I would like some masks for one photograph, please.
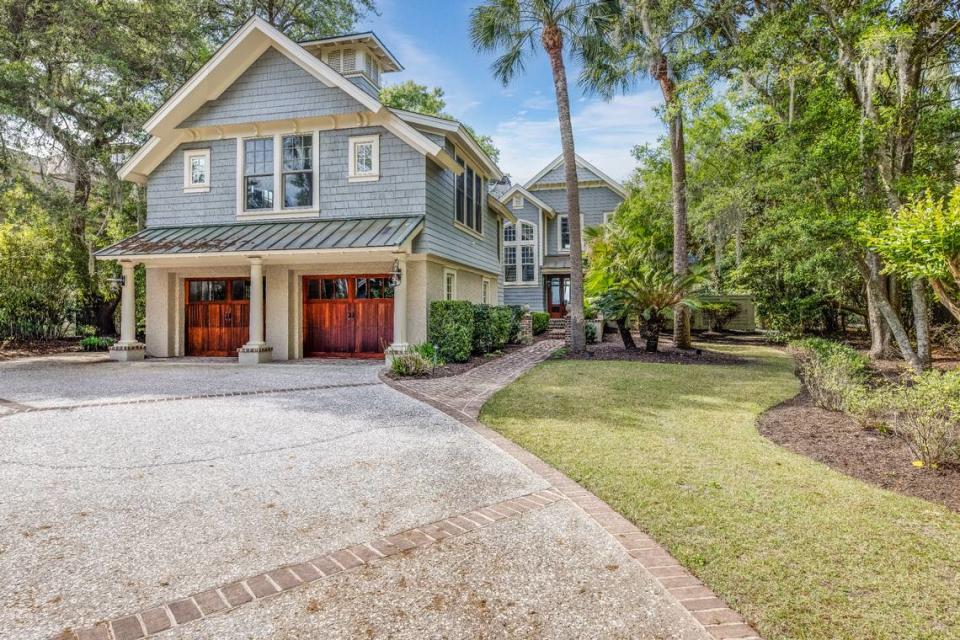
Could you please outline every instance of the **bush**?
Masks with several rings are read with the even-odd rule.
[[[513,311],[508,307],[500,307],[480,304],[473,307],[474,328],[473,343],[473,354],[480,355],[502,350],[509,340],[513,315]]]
[[[522,320],[525,313],[524,307],[519,305],[510,305],[506,307],[511,311],[510,330],[508,340],[508,344],[515,344],[519,343],[522,329]]]
[[[432,302],[430,306],[430,315],[428,327],[428,338],[430,342],[438,347],[440,357],[446,362],[466,362],[469,358],[472,350],[474,338],[474,316],[473,305],[466,301],[453,301],[441,300]]]
[[[705,303],[700,306],[700,309],[706,319],[709,331],[714,332],[721,332],[727,323],[731,321],[740,311],[740,307],[735,303],[728,301],[713,302]]]
[[[425,342],[411,346],[411,351],[415,352],[434,366],[441,366],[445,363],[438,350],[434,345],[429,342]]]
[[[114,339],[107,337],[89,336],[82,339],[79,344],[84,351],[106,351],[115,343]]]
[[[432,369],[433,363],[415,350],[393,355],[391,359],[391,371],[398,376],[418,376],[423,375]]]
[[[926,466],[935,467],[944,464],[960,464],[960,371],[941,372],[934,370],[917,375],[910,383],[902,385],[892,385],[877,393],[876,406],[880,407],[887,427],[895,434],[905,440],[914,456]]]
[[[870,370],[867,358],[845,344],[817,338],[811,338],[790,343],[790,350],[797,362],[797,374],[804,383],[816,404],[823,408],[834,411],[841,411],[846,409],[848,401],[863,390]]]
[[[540,335],[546,332],[549,328],[549,322],[550,318],[549,313],[543,312],[532,312],[532,331],[534,335]]]
[[[595,325],[591,322],[587,322],[584,326],[585,332],[585,338],[587,343],[595,343],[597,340],[597,333]]]

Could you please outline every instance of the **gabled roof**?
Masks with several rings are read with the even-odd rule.
[[[326,86],[340,89],[368,110],[368,114],[348,114],[358,119],[358,124],[379,124],[421,153],[434,159],[447,168],[459,174],[459,167],[444,149],[394,114],[377,100],[259,17],[254,16],[249,20],[144,124],[144,129],[151,134],[150,140],[120,168],[120,178],[141,182],[179,144],[192,138],[193,132],[177,128],[185,119],[209,100],[216,99],[269,48],[273,47]]]
[[[367,46],[377,57],[386,72],[404,70],[403,66],[373,31],[354,33],[315,39],[298,43],[306,49],[325,47],[333,45],[339,45],[362,44]]]
[[[579,154],[575,154],[575,161],[578,166],[588,170],[594,174],[610,187],[614,191],[626,199],[628,194],[623,185],[606,174],[584,159]],[[562,154],[553,161],[527,182],[524,187],[528,189],[530,188],[546,175],[555,169],[563,165],[563,156]]]
[[[549,218],[554,218],[556,214],[555,210],[533,194],[521,185],[514,185],[499,199],[506,204],[517,192],[521,194],[548,215]]]
[[[384,217],[277,222],[256,222],[147,228],[115,244],[100,250],[94,255],[99,259],[113,259],[138,257],[218,255],[228,253],[311,252],[331,250],[381,249],[401,246],[421,229],[423,216],[400,216],[396,217]]]
[[[500,169],[479,145],[463,124],[455,120],[421,114],[391,107],[390,111],[406,122],[421,128],[442,134],[460,147],[465,151],[488,172],[488,177],[498,181],[503,175]]]

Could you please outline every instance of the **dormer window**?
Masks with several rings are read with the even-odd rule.
[[[207,192],[210,188],[210,149],[192,149],[184,152],[184,192]]]

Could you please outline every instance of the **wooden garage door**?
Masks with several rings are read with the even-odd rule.
[[[344,276],[309,276],[303,278],[303,321],[304,355],[315,357],[379,357],[393,339],[393,289],[389,275],[374,275]]]
[[[186,322],[185,347],[187,356],[237,356],[237,350],[249,340],[249,311],[250,279],[232,279],[187,279],[186,284]]]

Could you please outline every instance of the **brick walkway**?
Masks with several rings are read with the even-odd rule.
[[[418,380],[404,380],[393,385],[433,399],[455,409],[471,418],[476,418],[483,404],[497,391],[513,381],[526,371],[545,359],[554,351],[563,346],[563,340],[543,340],[523,349],[513,352],[498,359],[470,370],[460,375],[441,378]]]
[[[723,601],[671,556],[667,550],[600,499],[564,474],[505,437],[482,424],[476,419],[485,400],[564,344],[558,340],[547,340],[457,376],[432,380],[398,381],[381,376],[385,383],[453,417],[513,457],[550,483],[555,490],[575,504],[627,550],[630,556],[637,562],[717,640],[760,640],[760,635]]]

